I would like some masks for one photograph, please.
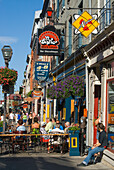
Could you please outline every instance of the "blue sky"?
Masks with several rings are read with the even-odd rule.
[[[4,67],[5,65],[3,57],[1,50],[4,45],[10,45],[13,50],[13,53],[12,58],[9,64],[9,68],[14,69],[18,71],[18,78],[17,82],[15,86],[15,91],[19,90],[19,87],[22,83],[23,78],[23,73],[25,69],[26,65],[26,62],[27,54],[30,54],[31,52],[30,48],[30,44],[32,29],[34,18],[35,11],[40,10],[42,9],[43,5],[43,0],[0,0],[0,67],[2,66]],[[3,93],[2,95],[0,91],[0,99],[3,98]],[[1,85],[0,88],[2,88]]]

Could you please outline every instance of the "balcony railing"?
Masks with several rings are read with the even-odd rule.
[[[110,25],[111,21],[111,16],[114,12],[112,7],[112,10],[108,8],[111,8],[111,1],[109,0],[103,7],[100,11],[100,15],[98,19],[98,21],[100,24],[98,28],[98,33],[102,31],[107,27]]]

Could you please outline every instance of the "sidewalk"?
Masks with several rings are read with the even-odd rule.
[[[105,161],[103,159],[101,163],[98,163],[94,165],[92,165],[85,167],[77,167],[77,164],[81,163],[85,156],[84,157],[76,156],[70,157],[68,153],[67,154],[53,153],[49,154],[45,153],[18,153],[20,154],[1,155],[0,158],[0,170],[57,170],[55,169],[62,170],[77,170],[86,169],[103,170],[113,170],[114,168],[114,167],[113,167]]]

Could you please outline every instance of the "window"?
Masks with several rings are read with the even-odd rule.
[[[111,23],[111,10],[106,9],[109,8],[111,8],[111,0],[106,0],[106,3],[103,7],[100,12],[101,13],[100,20],[100,29],[102,30]]]
[[[69,5],[70,0],[67,0],[67,5]]]
[[[69,57],[71,55],[72,51],[72,16],[69,21]]]
[[[114,81],[109,81],[108,84],[108,140],[109,148],[113,150],[114,148],[113,137],[114,139]]]
[[[62,7],[66,6],[65,5],[65,0],[62,0]]]
[[[59,16],[59,0],[57,0],[57,19]]]
[[[108,64],[108,78],[113,77],[114,75],[114,61],[112,61],[112,62]]]
[[[78,47],[79,49],[82,45],[82,35],[80,33],[78,36]],[[79,7],[78,14],[81,15],[83,11],[82,7],[83,9],[83,0],[82,0],[78,7]]]

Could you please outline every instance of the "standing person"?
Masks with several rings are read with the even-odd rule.
[[[46,118],[46,124],[47,122],[45,129],[48,133],[50,129],[51,131],[53,129],[53,125],[49,118]]]
[[[9,123],[12,124],[13,124],[14,116],[13,112],[12,111],[9,115]]]
[[[104,130],[105,128],[103,124],[101,123],[99,123],[99,133],[100,131],[99,136],[99,143],[97,143],[92,147],[90,147],[88,151],[89,151],[88,155],[81,164],[76,165],[79,166],[87,166],[89,162],[90,161],[94,160],[93,161],[94,164],[95,160],[94,154],[100,152],[104,151],[105,147],[106,149],[107,143],[106,132]]]
[[[2,113],[1,115],[1,121],[5,120],[4,119],[4,117]]]
[[[21,117],[20,113],[18,111],[17,116],[17,121],[19,121]]]
[[[28,125],[31,125],[32,123],[32,114],[30,112],[28,120]]]
[[[23,123],[26,124],[27,120],[27,118],[26,111],[23,116]]]

